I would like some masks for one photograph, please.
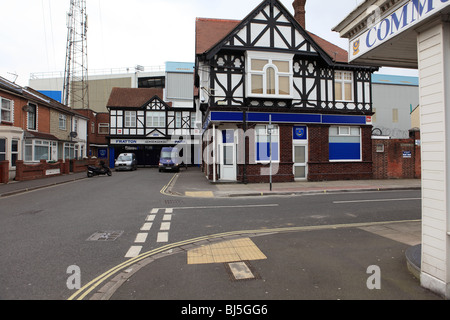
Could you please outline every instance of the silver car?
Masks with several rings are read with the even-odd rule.
[[[115,162],[115,169],[116,171],[123,170],[136,170],[137,168],[137,164],[136,157],[134,153],[121,153]]]

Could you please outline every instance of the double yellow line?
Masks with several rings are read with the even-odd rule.
[[[172,195],[165,192],[167,191],[167,190],[172,183],[178,175],[179,174],[175,174],[168,183],[168,184],[165,185],[160,191],[161,194],[166,195]]]
[[[422,220],[404,220],[400,221],[395,221],[364,223],[343,224],[333,225],[310,226],[298,227],[281,228],[267,229],[251,230],[228,232],[212,235],[204,236],[166,245],[156,249],[143,253],[136,257],[132,258],[102,274],[88,283],[67,299],[69,300],[82,300],[89,294],[109,278],[115,275],[125,269],[151,256],[162,253],[180,246],[187,245],[202,241],[237,235],[259,234],[289,232],[310,231],[332,229],[351,228],[355,228],[378,225],[409,222],[419,222]]]

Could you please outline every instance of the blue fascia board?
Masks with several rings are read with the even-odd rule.
[[[354,124],[365,125],[366,123],[366,116],[359,116],[339,115],[323,115],[322,118],[322,123],[325,124]]]
[[[307,123],[322,124],[336,124],[359,125],[366,125],[366,116],[350,115],[332,115],[312,114],[290,113],[275,113],[253,112],[246,112],[246,120],[249,122],[255,122],[268,123],[270,114],[272,117],[272,122],[277,123],[302,123],[309,124]],[[210,114],[210,122],[243,122],[243,112],[212,111]]]

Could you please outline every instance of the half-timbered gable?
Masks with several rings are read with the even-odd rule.
[[[348,65],[346,51],[313,34],[306,31],[278,0],[268,0],[263,2],[242,21],[209,19],[197,19],[197,73],[203,110],[208,107],[223,106],[277,107],[303,111],[359,112],[365,114],[371,114],[371,97],[370,76],[374,69],[369,67]],[[222,30],[215,36],[211,30]]]
[[[292,15],[279,0],[264,0],[242,20],[229,20],[198,18],[196,22],[195,101],[203,116],[204,139],[219,138],[213,159],[214,164],[209,163],[205,170],[209,179],[250,181],[261,182],[269,178],[261,171],[268,162],[270,153],[278,168],[274,178],[278,181],[335,179],[371,178],[371,128],[372,104],[371,75],[377,68],[349,64],[347,52],[314,34],[307,31],[304,24],[305,0],[293,0],[296,16]],[[245,136],[254,139],[250,142],[238,135],[240,130],[246,130]]]
[[[161,97],[163,96],[163,89],[122,88],[113,88],[107,106],[110,113],[110,144],[115,150],[115,154],[127,151],[136,151],[139,165],[157,165],[159,152],[163,146],[170,146],[182,140],[187,141],[191,140],[195,130],[195,124],[193,120],[195,113],[191,108],[173,108],[170,102],[166,103]]]

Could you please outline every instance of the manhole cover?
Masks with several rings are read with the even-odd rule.
[[[90,236],[87,240],[88,241],[114,241],[123,234],[123,231],[99,231]]]

